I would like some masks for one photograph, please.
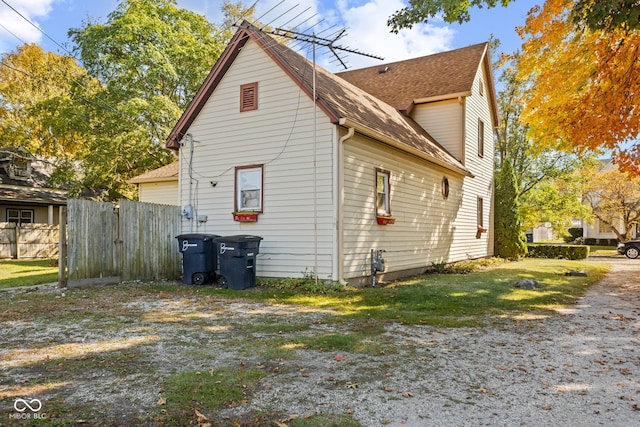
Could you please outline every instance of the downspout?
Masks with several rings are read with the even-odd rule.
[[[460,110],[461,114],[460,119],[460,124],[461,128],[460,130],[461,138],[460,145],[461,143],[460,150],[460,162],[467,167],[466,162],[466,153],[467,149],[466,142],[466,128],[465,124],[466,116],[466,106],[462,96],[458,96],[458,101],[460,105]]]
[[[354,135],[355,131],[354,127],[349,127],[346,134],[341,137],[338,142],[337,153],[337,157],[334,162],[336,166],[337,177],[334,176],[337,187],[334,193],[334,202],[336,207],[337,225],[337,252],[336,256],[337,272],[336,277],[338,282],[345,286],[348,283],[343,279],[344,269],[344,160],[344,143]]]

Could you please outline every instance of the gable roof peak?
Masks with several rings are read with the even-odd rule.
[[[238,30],[192,101],[172,131],[166,143],[167,148],[180,149],[180,141],[204,106],[223,77],[250,39],[281,68],[280,69],[310,98],[315,94],[315,103],[333,124],[350,123],[357,127],[360,132],[368,133],[372,136],[396,142],[408,151],[419,153],[426,159],[461,174],[471,176],[470,172],[456,159],[441,146],[421,127],[386,101],[315,64],[283,44],[279,43],[267,34],[244,20]]]

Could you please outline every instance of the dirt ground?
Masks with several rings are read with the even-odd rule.
[[[448,329],[393,324],[379,331],[369,347],[376,351],[346,352],[285,348],[289,337],[338,333],[355,328],[377,328],[373,325],[329,321],[331,311],[288,305],[269,305],[225,300],[192,292],[152,292],[145,286],[61,290],[44,286],[36,290],[0,293],[4,305],[0,333],[0,425],[55,425],[148,426],[163,425],[164,387],[166,379],[184,370],[206,375],[219,369],[257,367],[265,372],[259,383],[241,402],[212,412],[202,409],[203,419],[186,413],[179,425],[261,425],[259,419],[278,419],[281,423],[308,418],[314,414],[344,414],[361,426],[640,426],[640,261],[611,257],[612,272],[575,305],[550,316],[498,322],[489,327]]]

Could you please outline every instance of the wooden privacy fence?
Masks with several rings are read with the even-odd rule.
[[[15,223],[8,223],[2,222],[0,225],[0,259],[12,258],[16,259],[29,258],[56,258],[58,255],[59,231],[59,226],[46,224],[25,224],[19,225]]]
[[[66,219],[67,246],[61,249],[61,261],[66,258],[67,266],[60,264],[60,284],[64,286],[67,282],[72,285],[103,283],[114,283],[133,280],[153,280],[178,278],[181,273],[181,259],[175,237],[179,233],[180,219],[180,211],[178,207],[121,200],[116,208],[112,203],[81,200],[68,200],[67,209],[63,211],[61,223]]]

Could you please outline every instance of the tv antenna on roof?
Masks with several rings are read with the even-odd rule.
[[[366,53],[358,50],[338,45],[335,43],[346,35],[346,29],[342,29],[332,33],[336,36],[326,37],[322,37],[317,35],[334,27],[330,27],[317,34],[314,33],[310,34],[283,27],[309,11],[309,7],[288,20],[281,26],[270,28],[271,23],[284,17],[288,14],[301,5],[297,4],[283,13],[281,13],[267,24],[259,25],[252,24],[257,30],[272,35],[286,38],[304,43],[308,43],[313,46],[314,64],[316,46],[325,47],[330,51],[345,70],[349,68],[337,52],[345,52],[380,60],[384,60],[384,58],[376,55]],[[275,10],[278,7],[283,4],[285,0],[282,0],[257,19],[259,20]],[[314,18],[318,14],[313,14],[292,28],[298,28],[303,24]],[[320,20],[309,28],[309,30],[318,24],[324,20]],[[257,0],[252,7],[253,8],[257,4]]]
[[[322,37],[314,33],[310,34],[304,32],[278,27],[272,29],[268,28],[271,23],[282,18],[300,5],[296,5],[264,25],[251,24],[257,31],[305,43],[311,44],[313,53],[312,82],[312,97],[315,111],[317,107],[316,82],[316,46],[326,47],[335,57],[344,69],[348,68],[338,52],[351,53],[375,59],[383,60],[384,58],[374,55],[365,53],[358,50],[336,45],[336,42],[346,35],[346,29],[336,31],[327,37]],[[318,197],[317,184],[318,180],[317,173],[317,115],[314,111],[313,128],[313,189],[314,199],[313,203],[314,245],[314,273],[316,286],[319,280],[318,273],[319,268],[318,257]],[[257,19],[260,20],[282,4],[286,0],[282,0]],[[309,7],[302,12],[287,20],[283,25],[287,25],[307,12]],[[315,14],[302,21],[299,25],[304,24],[316,16]],[[306,31],[308,31],[324,20],[320,20]],[[329,27],[319,33],[325,32],[334,27]],[[292,28],[299,28],[298,25]],[[252,7],[257,4],[257,0]]]
[[[322,46],[328,48],[329,50],[346,70],[347,66],[339,55],[337,51],[347,52],[375,59],[384,60],[384,58],[379,56],[362,52],[358,50],[336,45],[334,44],[346,34],[346,29],[340,30],[338,34],[332,39],[318,36],[314,34],[311,35],[291,30],[287,30],[282,28],[276,28],[268,33],[307,43],[310,43],[314,46]]]

